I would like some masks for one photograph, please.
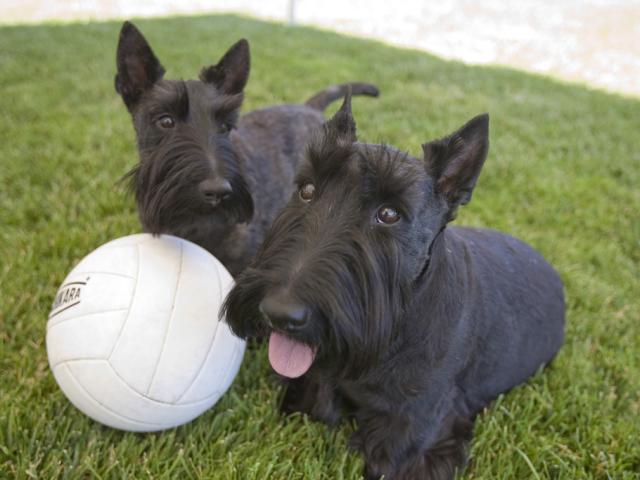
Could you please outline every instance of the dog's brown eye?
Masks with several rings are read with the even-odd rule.
[[[399,214],[398,210],[390,206],[382,206],[378,211],[376,216],[376,220],[380,223],[387,224],[393,224],[397,222],[400,218],[400,214]]]
[[[157,123],[161,128],[166,129],[173,128],[175,124],[174,119],[169,115],[164,115],[158,119]]]
[[[300,197],[303,201],[308,202],[312,200],[314,196],[315,192],[315,186],[311,183],[304,183],[299,190],[299,195]]]
[[[229,133],[232,128],[232,126],[230,123],[226,122],[225,122],[221,124],[219,128],[219,132],[223,134]]]

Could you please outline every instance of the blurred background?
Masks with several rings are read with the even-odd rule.
[[[379,39],[387,43],[424,50],[445,58],[460,60],[467,63],[506,65],[635,97],[640,96],[640,0],[526,0],[515,2],[499,0],[405,0],[398,2],[383,0],[218,0],[137,0],[0,0],[0,23],[30,23],[48,20],[66,21],[159,16],[223,12],[231,12],[298,25],[310,25],[354,35]]]

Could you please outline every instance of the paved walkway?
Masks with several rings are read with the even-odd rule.
[[[588,84],[611,91],[640,97],[640,0],[522,0],[515,2],[500,0],[347,0],[228,0],[223,7],[210,0],[140,0],[136,2],[129,0],[0,0],[0,23],[7,23],[55,20],[97,19],[220,12],[236,12],[273,20],[288,21],[294,1],[293,17],[298,24],[313,25],[351,34],[379,39],[389,43],[426,50],[440,56],[475,64],[501,64]]]

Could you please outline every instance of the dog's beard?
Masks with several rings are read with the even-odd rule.
[[[371,240],[355,232],[347,242],[334,242],[322,252],[315,252],[312,260],[299,270],[294,284],[289,286],[296,301],[312,308],[312,320],[304,330],[289,337],[294,341],[311,347],[315,354],[313,366],[347,377],[352,377],[373,366],[388,352],[396,334],[395,322],[399,318],[409,297],[410,283],[401,280],[400,254],[393,243],[371,248]],[[259,310],[259,305],[266,294],[281,287],[284,279],[290,278],[292,258],[296,256],[295,246],[304,244],[302,237],[288,219],[286,210],[276,221],[255,261],[238,278],[223,307],[222,312],[234,333],[244,338],[272,334]],[[291,344],[286,346],[291,352],[296,345]]]
[[[145,158],[122,179],[129,182],[129,189],[134,193],[142,226],[147,231],[154,234],[169,233],[201,243],[196,237],[200,234],[207,237],[220,238],[229,232],[233,225],[247,222],[253,217],[253,200],[247,184],[235,168],[226,168],[232,191],[220,204],[213,206],[207,203],[198,192],[198,186],[201,181],[211,176],[211,169],[203,159],[201,150],[194,144],[179,144],[157,149],[155,155]],[[226,166],[230,165],[232,161],[227,161]]]
[[[254,212],[254,205],[252,197],[247,184],[241,176],[234,172],[234,173],[229,179],[232,189],[230,196],[222,203],[221,208],[223,214],[229,224],[245,223],[251,220]]]
[[[308,266],[308,272],[295,287],[304,304],[313,305],[313,309],[318,312],[316,317],[323,328],[316,330],[315,335],[319,342],[318,353],[318,363],[321,368],[334,370],[347,377],[353,377],[374,366],[389,350],[396,332],[395,323],[400,316],[405,303],[406,291],[399,280],[400,270],[395,245],[389,244],[379,250],[371,248],[370,242],[358,232],[353,232],[348,242],[331,245],[325,252],[319,252],[312,264]]]

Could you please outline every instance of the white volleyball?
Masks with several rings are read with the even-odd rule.
[[[232,277],[218,260],[202,248],[188,241],[168,235],[156,237],[146,234],[138,234],[117,239],[98,248],[83,259],[65,279],[57,294],[48,320],[46,341],[49,363],[58,384],[71,402],[85,414],[105,425],[129,431],[155,431],[174,427],[192,420],[212,406],[229,387],[238,372],[244,354],[245,342],[233,335],[226,323],[218,320],[219,309],[233,282]]]

